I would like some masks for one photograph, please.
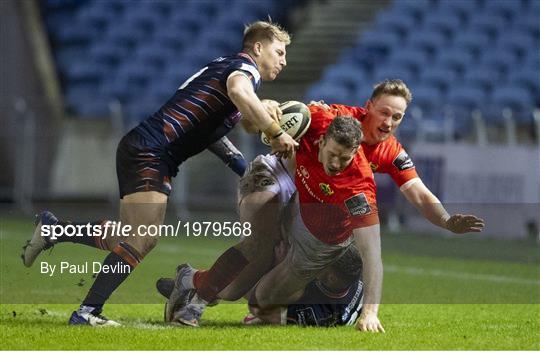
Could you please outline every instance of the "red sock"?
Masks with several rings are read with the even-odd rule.
[[[199,296],[201,298],[208,302],[211,302],[219,298],[216,296],[233,281],[245,267],[249,263],[242,253],[233,247],[231,247],[217,259],[213,266],[207,271],[199,271],[194,275],[193,282]]]

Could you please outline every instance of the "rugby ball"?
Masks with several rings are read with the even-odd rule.
[[[282,112],[282,116],[279,123],[282,129],[297,141],[305,134],[309,127],[311,122],[311,117],[309,109],[304,103],[296,101],[288,101],[278,105]],[[261,140],[263,144],[270,146],[270,142],[263,132],[261,134]]]

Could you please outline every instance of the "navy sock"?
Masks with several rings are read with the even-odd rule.
[[[95,308],[94,313],[100,313],[103,306],[110,296],[130,274],[141,260],[143,258],[132,247],[122,241],[105,259],[102,266],[108,266],[109,271],[103,271],[98,274],[94,282],[82,304],[83,305]]]

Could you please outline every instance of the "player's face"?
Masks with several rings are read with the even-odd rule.
[[[358,150],[358,148],[351,149],[336,142],[331,138],[323,139],[319,142],[319,154],[318,156],[319,160],[323,165],[325,173],[330,176],[335,176],[342,172],[352,161]]]
[[[283,69],[286,65],[286,44],[277,40],[270,41],[272,42],[264,41],[256,44],[255,52],[257,65],[258,65],[261,76],[264,81],[273,81]]]
[[[362,128],[364,136],[364,142],[370,145],[384,141],[393,134],[401,122],[405,113],[407,106],[407,101],[401,96],[383,95],[373,100],[369,100],[366,107],[367,109],[367,115],[362,124]]]

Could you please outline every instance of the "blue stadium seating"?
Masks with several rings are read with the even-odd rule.
[[[488,122],[500,123],[502,108],[513,108],[517,122],[529,121],[531,109],[540,106],[540,0],[400,0],[378,13],[371,27],[361,33],[357,43],[342,53],[338,62],[328,67],[321,79],[309,89],[305,97],[349,104],[361,104],[368,99],[374,83],[387,78],[402,78],[412,88],[414,98],[412,108],[422,109],[424,118],[433,120],[442,119],[447,105],[455,112],[458,130],[470,125],[470,110],[477,108],[483,111]],[[265,18],[268,13],[274,18],[278,9],[283,13],[283,7],[296,6],[294,1],[262,0],[183,0],[180,8],[178,2],[166,0],[141,1],[135,6],[124,0],[98,1],[46,0],[42,6],[62,81],[65,86],[67,107],[75,113],[95,115],[106,114],[108,99],[115,97],[124,103],[132,123],[154,110],[173,94],[175,89],[212,58],[238,51],[243,25],[255,19]],[[213,26],[201,25],[211,19]],[[95,104],[87,104],[90,96]]]
[[[420,71],[420,79],[421,83],[426,85],[438,87],[437,88],[442,91],[445,91],[457,81],[458,75],[455,70],[448,68],[436,66],[429,66]]]
[[[125,104],[126,112],[140,118],[142,114],[158,108],[147,104],[162,104],[174,91],[177,87],[206,63],[218,56],[232,54],[239,51],[244,25],[254,20],[265,19],[269,15],[276,20],[281,20],[275,13],[277,0],[236,0],[226,1],[204,0],[184,0],[180,1],[160,0],[129,2],[122,0],[93,1],[89,0],[47,0],[40,4],[55,52],[58,68],[65,90],[67,108],[72,112],[82,114],[108,114],[107,101],[116,98]],[[286,8],[296,6],[296,1],[279,2],[280,13],[287,13]],[[89,108],[83,103],[97,95],[94,106]],[[212,26],[202,26],[210,21]],[[139,99],[143,95],[149,99]]]
[[[471,126],[471,110],[477,109],[484,113],[487,123],[500,123],[503,109],[511,108],[518,123],[530,123],[533,109],[540,106],[540,0],[444,0],[394,1],[387,10],[379,12],[372,26],[363,32],[354,48],[346,52],[335,66],[347,71],[350,64],[361,65],[367,79],[371,78],[375,82],[385,78],[396,77],[404,79],[412,90],[414,99],[411,108],[423,110],[423,119],[437,121],[450,113],[454,115],[456,133],[466,133]],[[352,96],[369,96],[369,85],[358,86]],[[326,82],[317,91],[330,88]]]

